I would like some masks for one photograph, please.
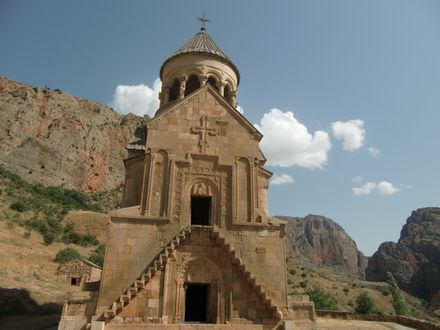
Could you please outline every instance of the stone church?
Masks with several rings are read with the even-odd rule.
[[[68,303],[59,329],[74,329],[74,318],[81,314],[84,320],[91,317],[84,310],[94,310],[91,329],[186,329],[187,324],[201,324],[198,329],[220,329],[278,329],[289,328],[289,320],[296,318],[287,298],[285,251],[285,222],[269,218],[267,192],[271,173],[263,167],[266,160],[259,147],[262,135],[237,109],[236,97],[240,76],[237,67],[216,44],[203,26],[198,33],[165,61],[160,69],[162,88],[160,95],[160,106],[152,119],[136,131],[128,147],[128,157],[125,161],[126,174],[122,208],[112,213],[107,246],[98,297],[83,303],[83,311],[69,316],[69,308],[73,308],[75,302]]]

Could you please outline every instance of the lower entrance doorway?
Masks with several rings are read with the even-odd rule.
[[[206,226],[210,225],[210,215],[211,201],[211,197],[191,196],[191,225],[204,225]]]
[[[208,314],[208,306],[209,288],[209,284],[187,284],[186,288],[185,303],[185,322],[204,323],[209,323]]]

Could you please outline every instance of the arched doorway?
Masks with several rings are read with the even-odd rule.
[[[188,266],[184,279],[185,298],[184,313],[184,321],[190,323],[219,323],[219,298],[222,291],[221,286],[221,274],[216,264],[207,258],[199,257],[192,261]]]

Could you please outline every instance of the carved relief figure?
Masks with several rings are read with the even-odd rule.
[[[191,195],[206,196],[212,196],[212,192],[211,187],[208,183],[200,182],[195,184],[194,184],[192,188],[191,189]]]

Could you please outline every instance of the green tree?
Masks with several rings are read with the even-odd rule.
[[[338,310],[339,308],[336,299],[334,298],[329,294],[325,292],[322,289],[318,288],[311,289],[313,288],[306,290],[306,294],[308,294],[310,298],[314,303],[316,309],[327,310]]]
[[[392,303],[395,311],[397,315],[410,316],[410,312],[408,308],[407,304],[405,300],[402,296],[399,288],[391,272],[387,272],[387,278],[386,280],[389,286],[392,296]]]
[[[105,246],[104,244],[100,244],[90,255],[88,259],[89,260],[97,265],[98,265],[102,267],[103,265],[105,253]]]
[[[68,247],[58,251],[58,252],[55,258],[55,262],[62,264],[68,262],[72,260],[78,259],[80,256],[79,252],[72,248]]]
[[[367,292],[362,292],[356,299],[356,305],[355,309],[356,313],[363,314],[381,314],[381,313],[376,306],[373,300],[368,294]]]

